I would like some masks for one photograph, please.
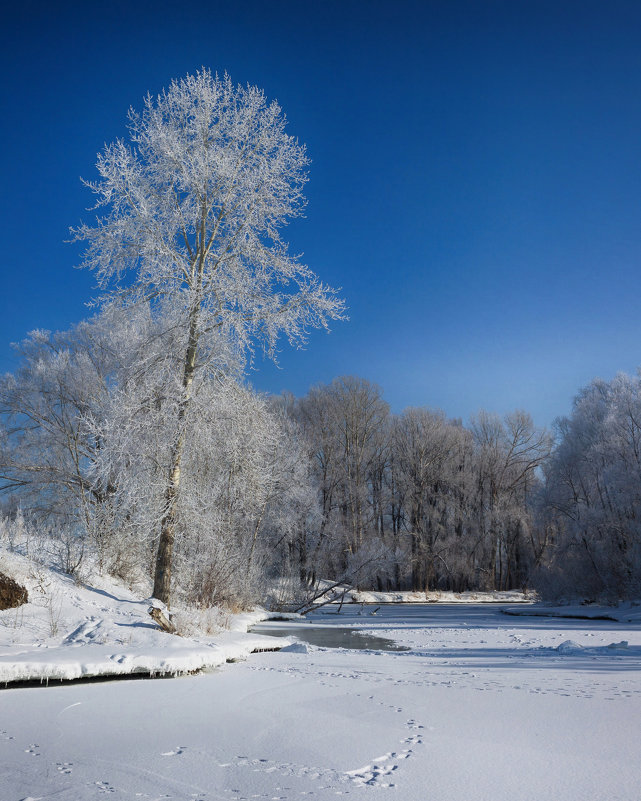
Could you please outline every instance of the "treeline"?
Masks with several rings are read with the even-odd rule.
[[[540,590],[546,594],[567,593],[587,598],[607,598],[611,600],[641,597],[641,378],[620,374],[610,382],[596,380],[577,394],[571,416],[557,420],[557,444],[544,466],[543,486],[537,511],[536,523],[545,546],[545,570],[539,577]]]
[[[495,590],[537,588],[546,595],[614,599],[639,596],[641,589],[641,385],[639,379],[621,375],[611,382],[596,381],[577,395],[571,415],[556,422],[556,437],[534,425],[529,415],[519,410],[503,418],[482,410],[466,426],[436,410],[415,407],[393,415],[377,386],[361,378],[343,377],[311,389],[304,398],[260,396],[242,382],[238,356],[221,345],[196,374],[189,411],[175,431],[182,381],[183,328],[143,304],[132,308],[108,307],[96,317],[62,333],[35,332],[20,345],[21,368],[0,380],[0,475],[4,520],[0,529],[10,542],[16,527],[28,527],[39,548],[52,547],[61,569],[81,575],[91,564],[130,581],[152,579],[166,500],[166,480],[177,435],[184,439],[172,568],[178,597],[195,604],[248,604],[271,593],[283,600],[311,592],[321,578],[379,590]]]
[[[322,503],[322,528],[316,547],[322,552],[324,540],[328,556],[320,563],[333,575],[347,574],[364,586],[381,590],[498,590],[536,588],[544,597],[616,600],[641,597],[641,378],[620,374],[611,382],[596,380],[577,394],[570,416],[556,420],[554,434],[535,427],[529,414],[519,410],[502,418],[482,410],[464,427],[459,420],[448,420],[442,411],[411,407],[399,415],[391,415],[378,387],[361,378],[346,377],[312,389],[305,398],[287,402],[288,410],[306,436]],[[309,557],[301,550],[300,562],[304,567]]]
[[[544,555],[530,514],[540,481],[538,470],[551,451],[550,434],[535,427],[529,415],[518,411],[503,418],[481,411],[467,428],[439,411],[414,407],[393,416],[378,387],[364,379],[344,376],[325,386],[314,387],[304,398],[287,402],[289,414],[301,428],[312,461],[322,509],[321,527],[312,555],[306,542],[297,550],[302,577],[311,580],[319,569],[330,576],[350,575],[357,584],[380,590],[453,590],[525,588]]]

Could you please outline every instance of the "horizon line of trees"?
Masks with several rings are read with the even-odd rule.
[[[249,604],[268,593],[290,599],[313,592],[321,579],[377,590],[501,590],[535,588],[547,596],[620,599],[640,596],[641,576],[641,379],[620,375],[610,382],[596,380],[578,393],[570,416],[557,420],[555,437],[534,425],[529,414],[519,410],[503,417],[482,410],[465,426],[439,410],[417,407],[392,415],[379,387],[363,378],[347,376],[311,388],[304,397],[259,395],[243,382],[240,369],[199,373],[194,383],[184,446],[181,488],[177,496],[177,539],[172,565],[179,597],[196,604]],[[5,518],[21,515],[57,545],[61,569],[79,573],[90,553],[102,568],[127,580],[154,576],[175,415],[180,402],[183,338],[167,311],[159,318],[146,303],[127,309],[115,305],[64,333],[33,332],[19,347],[22,363],[16,373],[0,379],[0,490]],[[220,341],[217,364],[234,362]]]

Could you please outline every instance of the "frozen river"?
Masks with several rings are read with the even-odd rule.
[[[119,799],[209,801],[214,799],[327,800],[342,796],[410,801],[602,801],[637,801],[641,796],[641,626],[616,622],[508,617],[489,605],[432,605],[383,607],[371,616],[372,608],[344,607],[340,616],[325,608],[310,618],[307,628],[361,628],[406,647],[407,651],[325,649],[301,645],[276,653],[259,654],[206,675],[159,681],[128,681],[0,690],[0,801]]]

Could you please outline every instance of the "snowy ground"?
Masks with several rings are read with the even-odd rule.
[[[409,591],[389,592],[381,592],[358,590],[347,590],[344,596],[346,601],[364,604],[399,603],[416,603],[420,604],[429,603],[461,603],[465,604],[474,603],[519,603],[532,604],[536,599],[536,594],[527,594],[519,591],[467,592],[436,591],[420,592]],[[333,590],[334,597],[340,601],[341,589],[340,587]]]
[[[255,650],[274,647],[274,642],[262,637],[245,633],[249,625],[268,616],[264,611],[232,616],[215,610],[197,615],[193,610],[177,612],[176,619],[184,636],[176,637],[163,632],[149,617],[150,600],[144,598],[144,591],[134,592],[112,578],[95,576],[91,586],[76,582],[69,576],[55,571],[15,553],[0,549],[0,571],[12,577],[28,589],[29,603],[14,609],[0,611],[0,683],[32,680],[46,682],[65,679],[135,674],[174,675],[217,666],[231,660],[245,657]]]
[[[314,624],[362,626],[411,647],[407,652],[346,651],[295,646],[279,652],[254,655],[241,664],[225,664],[211,673],[166,680],[133,680],[0,690],[0,800],[49,799],[76,801],[105,798],[155,800],[267,799],[325,801],[341,796],[418,801],[579,801],[638,801],[641,754],[641,627],[640,623],[507,617],[491,606],[421,605],[384,607],[374,616],[351,606],[337,616],[328,609],[314,614]]]
[[[343,585],[321,580],[318,585],[320,590],[326,588],[324,593],[316,598],[316,604],[330,601],[363,604],[416,603],[420,604],[431,603],[501,603],[508,604],[521,603],[530,604],[537,600],[536,593],[526,593],[516,590],[507,591],[475,592],[469,591],[457,593],[450,591],[392,591],[382,592],[366,590],[358,590],[348,585]]]

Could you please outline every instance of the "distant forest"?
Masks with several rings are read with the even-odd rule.
[[[554,433],[535,427],[527,411],[516,411],[503,418],[482,410],[466,426],[437,409],[413,408],[392,415],[379,387],[363,378],[348,376],[312,388],[305,397],[259,395],[228,371],[201,372],[195,386],[186,432],[173,563],[176,596],[189,603],[246,605],[266,596],[292,600],[312,592],[320,579],[376,590],[478,590],[537,589],[543,596],[617,600],[640,595],[641,586],[641,385],[639,379],[620,374],[611,382],[596,380],[578,393],[570,415],[557,421]],[[3,518],[0,531],[9,544],[19,528],[56,551],[61,569],[80,575],[88,563],[129,580],[153,576],[170,460],[176,406],[179,400],[182,341],[142,306],[128,310],[112,307],[65,333],[34,332],[20,347],[22,366],[0,381],[0,471]]]

